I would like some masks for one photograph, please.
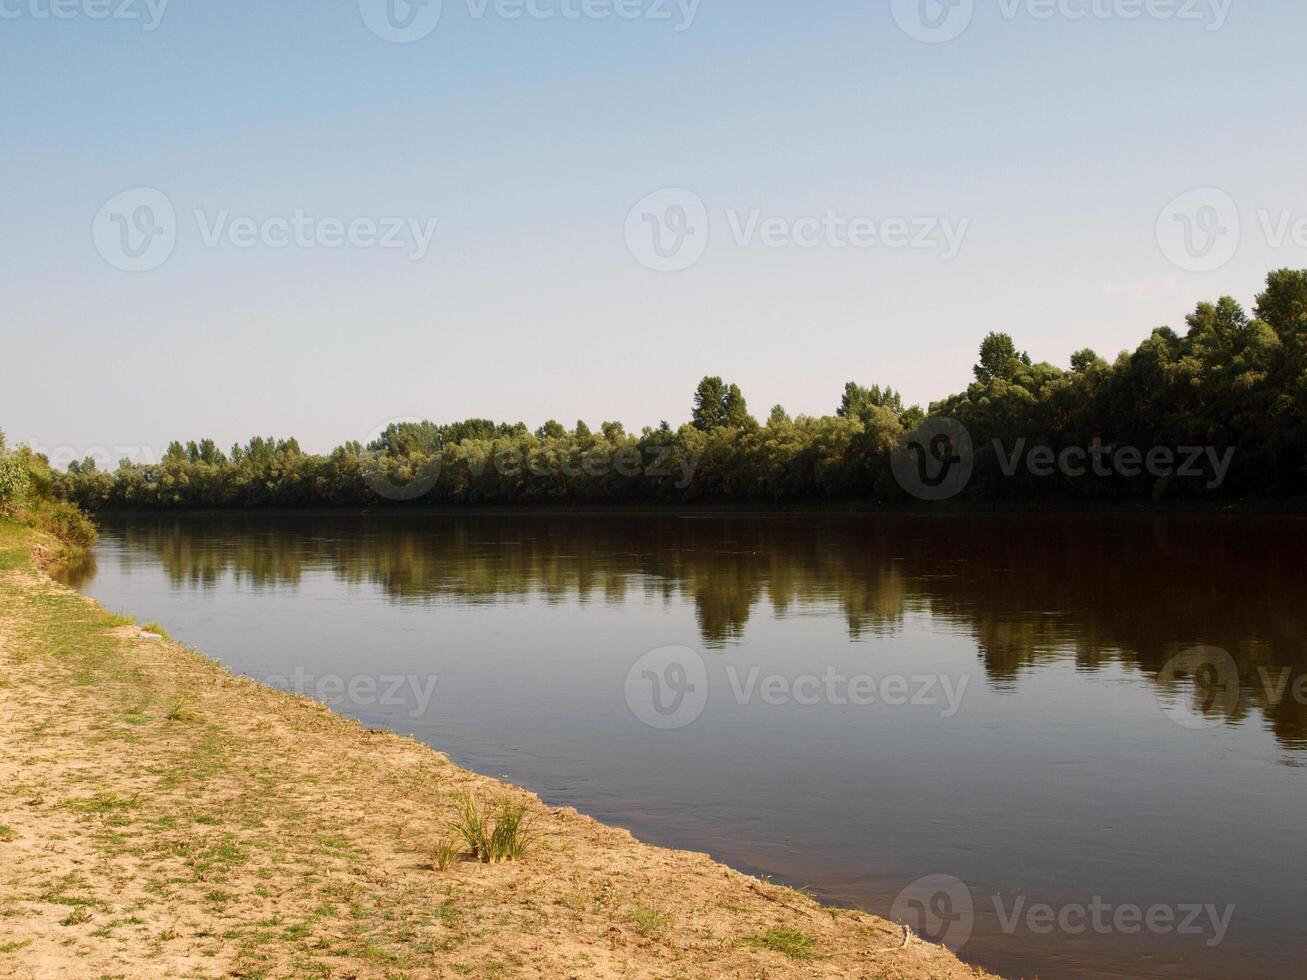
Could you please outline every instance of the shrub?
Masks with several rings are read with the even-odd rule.
[[[53,475],[45,458],[25,447],[13,452],[7,450],[2,432],[0,432],[0,511],[33,527],[51,534],[73,549],[81,549],[93,544],[97,537],[94,524],[75,504],[53,497]]]
[[[465,843],[472,857],[484,863],[497,863],[522,859],[530,842],[526,805],[506,799],[500,801],[496,808],[493,826],[484,813],[478,800],[469,793],[455,798],[459,814],[451,828]]]
[[[26,500],[30,485],[26,469],[16,455],[6,450],[2,431],[0,434],[0,507],[14,512],[22,507]]]
[[[47,500],[39,502],[30,509],[28,516],[30,523],[38,529],[50,533],[66,544],[78,548],[87,547],[94,543],[97,537],[96,529],[89,517],[74,504],[60,500]]]

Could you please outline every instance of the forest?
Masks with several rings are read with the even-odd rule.
[[[107,473],[90,458],[57,473],[24,448],[5,457],[53,496],[93,511],[104,508],[192,508],[487,504],[771,504],[856,501],[902,503],[915,499],[893,467],[894,454],[914,445],[914,433],[942,418],[964,428],[972,448],[969,477],[956,494],[958,500],[1156,500],[1301,495],[1307,487],[1307,271],[1273,271],[1250,314],[1230,297],[1200,304],[1187,318],[1185,332],[1159,327],[1135,349],[1108,360],[1088,348],[1073,354],[1067,367],[1035,362],[1004,332],[984,337],[968,388],[923,409],[907,405],[892,387],[850,381],[829,416],[792,416],[779,404],[758,420],[737,384],[706,376],[693,394],[691,420],[677,428],[665,421],[632,434],[617,422],[565,425],[551,420],[533,431],[525,424],[480,420],[392,424],[370,443],[347,442],[325,456],[305,453],[294,438],[257,437],[224,453],[211,439],[171,444],[159,462],[150,465],[125,461]],[[1215,482],[1211,471],[1158,473],[1147,467],[1096,469],[1051,467],[1051,473],[1014,465],[1018,449],[1038,445],[1047,460],[1100,445],[1108,455],[1126,446],[1139,457],[1191,448],[1228,465]]]

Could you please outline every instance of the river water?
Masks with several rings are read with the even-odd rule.
[[[906,516],[530,513],[107,515],[93,556],[65,577],[112,609],[153,621],[242,674],[319,698],[368,723],[414,734],[472,770],[505,778],[660,844],[705,851],[739,868],[810,889],[816,897],[897,918],[1004,976],[1264,977],[1306,975],[1307,765],[1307,521],[1283,517],[1139,514]]]

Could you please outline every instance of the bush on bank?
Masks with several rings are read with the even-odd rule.
[[[53,535],[67,546],[78,550],[94,543],[96,536],[95,526],[86,514],[72,501],[55,497],[56,476],[44,457],[23,446],[13,452],[7,448],[4,435],[0,431],[0,514]]]

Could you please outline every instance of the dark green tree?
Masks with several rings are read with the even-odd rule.
[[[724,427],[741,428],[756,424],[748,413],[746,400],[737,384],[727,385],[719,376],[706,376],[701,381],[695,391],[692,421],[694,426],[702,431],[709,431]]]
[[[988,384],[995,380],[1011,380],[1015,378],[1023,365],[1031,364],[1029,354],[1018,354],[1014,341],[1008,334],[992,332],[981,343],[979,361],[974,370],[976,378],[981,384]]]
[[[710,431],[724,425],[726,420],[726,411],[725,407],[727,391],[726,386],[722,378],[718,376],[705,376],[700,382],[695,391],[692,417],[694,426],[702,431]]]

